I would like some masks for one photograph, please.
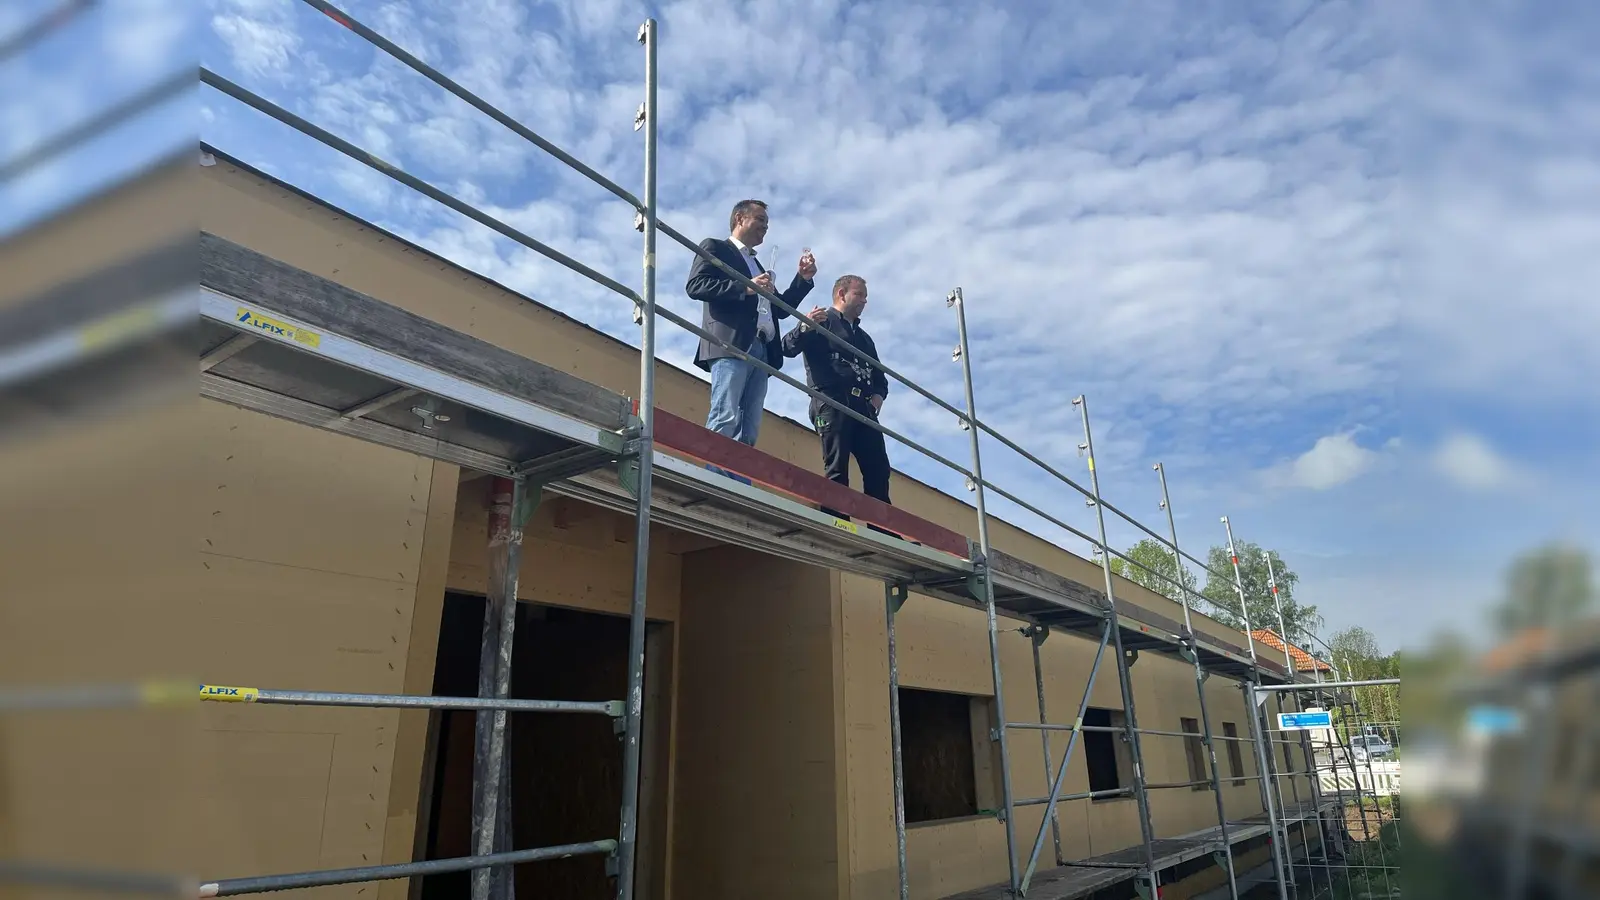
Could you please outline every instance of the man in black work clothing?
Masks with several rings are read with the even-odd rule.
[[[840,348],[818,332],[826,329],[876,362],[878,358],[874,342],[859,323],[868,298],[866,282],[860,276],[844,275],[834,282],[831,308],[816,308],[783,338],[783,352],[788,358],[803,354],[808,386],[875,422],[889,389],[883,370]],[[883,433],[813,398],[810,407],[810,417],[820,436],[826,475],[833,481],[849,487],[849,459],[853,455],[863,475],[863,493],[888,504],[890,468]],[[823,511],[842,519],[847,517],[825,507]]]

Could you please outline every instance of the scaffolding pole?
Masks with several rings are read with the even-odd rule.
[[[1300,744],[1309,777],[1309,785],[1317,826],[1319,840],[1330,897],[1333,892],[1332,872],[1329,860],[1329,848],[1326,832],[1323,826],[1323,807],[1314,755],[1311,751],[1306,735],[1303,731],[1300,736]],[[1296,682],[1296,668],[1293,656],[1291,635],[1287,628],[1280,592],[1276,582],[1275,569],[1270,551],[1263,550],[1263,557],[1267,565],[1269,586],[1279,622],[1279,632],[1284,642],[1290,682]],[[1305,711],[1300,690],[1292,692],[1297,713]],[[1315,883],[1310,871],[1312,864],[1308,848],[1308,877],[1312,877],[1312,889],[1315,896]],[[1306,839],[1305,827],[1302,820],[1301,829],[1303,845]],[[1313,656],[1313,673],[1319,668]],[[1279,705],[1281,711],[1282,703],[1280,698]]]
[[[998,743],[1001,760],[1002,801],[1010,890],[1014,896],[1020,896],[1018,858],[1015,834],[1015,815],[1006,723],[994,587],[990,566],[991,552],[980,453],[979,430],[975,427],[968,427],[972,460],[972,486],[978,522],[979,554],[975,573],[986,612],[996,719],[992,738]],[[956,309],[959,342],[957,353],[962,369],[968,423],[976,421],[974,389],[971,371],[970,350],[964,308],[964,294],[958,286],[947,297],[947,305]]]
[[[1264,550],[1262,554],[1268,566],[1270,596],[1274,604],[1287,667],[1289,681],[1292,685],[1296,679],[1296,672],[1291,645],[1285,628],[1282,606],[1275,582],[1275,573],[1269,552]],[[1289,853],[1287,804],[1283,801],[1283,782],[1287,781],[1297,810],[1301,808],[1296,780],[1293,770],[1292,758],[1287,741],[1282,740],[1284,764],[1288,771],[1275,781],[1280,809],[1285,810],[1285,854]],[[1307,875],[1311,878],[1310,863],[1310,847],[1303,818],[1299,830],[1303,849],[1306,854],[1308,869]],[[1284,712],[1283,693],[1279,692],[1274,698],[1278,714]],[[1287,867],[1292,886],[1296,884],[1297,879],[1291,856]],[[1274,748],[1272,752],[1275,766],[1277,752]],[[1267,732],[1269,736],[1275,732],[1269,727]],[[1278,739],[1274,739],[1273,747],[1278,746]],[[1314,895],[1315,887],[1313,879],[1312,890]]]
[[[523,508],[527,499],[526,483],[523,479],[495,478],[490,489],[488,577],[478,676],[478,697],[500,701],[509,697],[522,540]],[[506,710],[498,709],[476,718],[474,760],[472,834],[474,855],[480,857],[495,856],[497,845],[504,842],[501,791],[505,770]],[[472,900],[488,900],[501,894],[496,885],[510,870],[486,868],[472,870]]]
[[[1290,876],[1287,858],[1287,830],[1280,832],[1273,806],[1273,795],[1277,792],[1276,771],[1271,752],[1262,753],[1266,739],[1264,698],[1260,698],[1257,692],[1260,687],[1260,668],[1240,565],[1229,516],[1222,516],[1232,568],[1252,668],[1249,679],[1242,686],[1248,699],[1247,709],[1257,746],[1260,775],[1261,799],[1268,812],[1272,839],[1273,857],[1280,884],[1280,891],[1286,891]]]
[[[1347,886],[1347,894],[1354,895],[1354,886],[1348,862],[1348,848],[1351,838],[1348,831],[1344,807],[1343,791],[1339,786],[1339,777],[1335,750],[1338,744],[1336,729],[1330,727],[1328,748],[1329,768],[1333,776],[1336,800],[1338,804],[1336,833],[1339,839],[1341,857],[1346,862],[1341,866]],[[1320,666],[1313,670],[1318,692],[1323,695],[1325,703],[1328,699],[1336,699],[1336,691],[1327,690]],[[1308,632],[1314,643],[1318,640],[1314,633]],[[1330,717],[1333,704],[1329,703]]]
[[[1048,625],[1034,624],[1020,630],[1030,641],[1037,693],[1039,717],[1040,724],[1048,723],[1046,694],[1041,655],[1041,646],[1051,633]],[[1057,866],[1065,864],[1062,848],[1059,815],[1052,811],[1047,818],[1052,834]],[[1053,771],[1049,729],[1041,729],[1040,733],[1046,783],[1050,783]],[[1028,876],[1024,875],[1024,890]]]
[[[1222,846],[1222,856],[1231,900],[1240,899],[1217,758],[1205,690],[1206,674],[1201,665],[1195,641],[1188,591],[1184,581],[1184,569],[1183,558],[1178,547],[1178,537],[1163,464],[1157,461],[1153,467],[1158,475],[1161,491],[1160,508],[1165,511],[1169,527],[1171,547],[1183,616],[1183,622],[1189,642],[1189,655],[1193,664],[1197,694],[1200,710],[1203,739],[1209,762],[1211,787],[1214,797]]]
[[[617,900],[633,900],[635,888],[642,750],[642,737],[652,484],[654,456],[656,281],[658,95],[658,56],[657,21],[651,17],[640,27],[637,37],[645,52],[645,98],[641,110],[645,144],[644,207],[642,211],[643,253],[642,303],[638,310],[641,333],[636,464],[637,498],[629,637],[627,709],[624,734],[623,802],[619,832]]]
[[[1136,706],[1128,660],[1123,645],[1117,609],[1104,512],[1100,497],[1099,477],[1096,469],[1091,425],[1085,396],[1080,395],[1071,402],[1080,409],[1084,437],[1080,449],[1085,450],[1092,494],[1089,502],[1095,509],[1106,603],[1106,614],[1115,645],[1118,672],[1123,702],[1125,725],[1133,763],[1133,788],[1137,805],[1143,845],[1145,868],[1152,898],[1159,896],[1159,875],[1154,866],[1154,836],[1142,763],[1142,747],[1137,723]]]
[[[1271,799],[1270,792],[1265,792],[1264,797],[1271,840],[1273,859],[1277,874],[1278,891],[1280,900],[1289,900],[1288,879],[1285,873],[1286,840],[1282,839],[1287,829],[1281,832],[1276,808]],[[1258,714],[1258,704],[1265,696],[1257,694],[1256,685],[1252,682],[1245,682],[1243,687],[1252,729],[1254,733],[1258,765],[1264,785],[1271,780],[1270,751],[1262,733],[1262,719]]]
[[[899,689],[899,677],[895,618],[908,596],[907,586],[903,584],[885,583],[885,591],[891,742],[893,803],[896,839],[899,900],[909,900],[909,883],[906,847],[905,791]]]

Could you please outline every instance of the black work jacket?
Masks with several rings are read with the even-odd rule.
[[[789,358],[803,354],[808,386],[866,415],[876,417],[868,398],[874,395],[886,398],[889,384],[883,370],[840,348],[817,332],[822,328],[841,338],[874,361],[878,360],[875,343],[857,319],[851,322],[835,308],[827,307],[827,316],[822,323],[813,323],[807,318],[784,336],[782,342],[783,354]],[[825,405],[812,398],[811,415],[814,421]]]

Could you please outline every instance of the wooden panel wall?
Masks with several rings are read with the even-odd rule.
[[[813,900],[838,895],[840,826],[835,714],[833,573],[731,547],[685,554],[680,634],[678,739],[676,748],[674,896],[684,898],[770,898],[774,900]]]
[[[866,579],[842,575],[841,640],[847,768],[848,890],[840,896],[860,900],[893,894],[897,876],[893,821],[886,627],[882,584]],[[912,595],[896,620],[901,685],[985,696],[993,691],[987,632],[983,613]],[[913,897],[932,898],[1006,880],[1006,853],[1003,826],[993,818],[916,825],[908,829],[908,861]],[[1072,859],[1123,849],[1141,839],[1133,800],[1075,801],[1060,806],[1063,850]],[[1199,717],[1191,666],[1146,654],[1134,666],[1135,698],[1142,728],[1178,731],[1181,717]],[[1040,648],[1050,722],[1070,723],[1092,667],[1095,643],[1056,633]],[[1000,640],[1007,717],[1014,722],[1038,721],[1038,702],[1029,640],[1003,619]],[[1157,835],[1170,837],[1215,825],[1212,795],[1183,789],[1154,792],[1152,811]],[[1042,796],[1047,789],[1039,733],[1014,729],[1009,736],[1015,796]],[[1153,782],[1188,781],[1181,738],[1145,737],[1146,776]],[[1213,678],[1206,688],[1217,734],[1222,720],[1235,721],[1248,734],[1241,696],[1233,683]],[[1109,647],[1090,700],[1091,705],[1121,709],[1113,652]],[[1239,787],[1223,786],[1230,817],[1244,817],[1262,811],[1253,781]],[[1017,834],[1023,860],[1044,813],[1042,806],[1017,810]],[[1088,790],[1081,745],[1065,780],[1064,794]],[[1067,740],[1061,733],[1051,740],[1052,760],[1058,765]],[[1044,859],[1051,864],[1054,846],[1047,834]]]

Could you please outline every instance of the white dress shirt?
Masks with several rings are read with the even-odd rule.
[[[772,315],[770,302],[765,296],[758,294],[757,311],[758,337],[764,342],[769,341],[775,336],[776,330],[775,322]],[[746,246],[736,238],[730,236],[729,240],[741,253],[752,278],[764,272],[764,268],[756,257],[756,250]]]

